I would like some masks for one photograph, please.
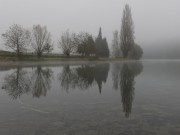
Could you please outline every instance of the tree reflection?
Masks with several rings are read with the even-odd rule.
[[[102,83],[106,83],[106,81],[108,76],[109,68],[109,64],[105,63],[106,64],[100,64],[96,66],[95,73],[95,81],[96,81],[98,85],[99,91],[101,94],[102,88]]]
[[[135,82],[135,77],[141,73],[143,69],[142,63],[136,62],[134,63],[125,63],[122,68],[121,71],[121,79],[120,84],[122,100],[123,108],[124,113],[125,111],[125,116],[128,117],[129,117],[129,116],[131,112],[133,99],[134,99],[134,94],[135,86],[134,88]]]
[[[47,68],[43,69],[41,66],[37,66],[37,67],[32,76],[32,95],[35,97],[46,96],[47,91],[51,89],[51,84],[53,76],[53,71],[51,69]]]
[[[51,86],[52,77],[53,73],[53,71],[48,68],[44,69],[40,66],[39,65],[31,75],[30,73],[25,70],[21,69],[23,68],[17,67],[17,68],[12,74],[8,75],[4,78],[4,83],[2,87],[9,95],[11,97],[14,99],[16,99],[20,97],[21,95],[26,94],[31,92],[34,97],[40,97],[41,95],[46,96],[47,91],[50,90]],[[29,76],[33,75],[32,76],[32,77]]]
[[[112,68],[112,77],[113,85],[113,89],[118,90],[119,88],[120,76],[120,72],[122,68],[122,64],[117,63],[113,63]]]
[[[75,81],[77,78],[77,76],[73,68],[72,70],[69,65],[65,65],[63,68],[63,69],[60,75],[59,76],[60,84],[63,89],[67,91],[72,87],[73,88],[75,88],[76,84],[75,86],[76,81]]]
[[[93,85],[94,81],[95,73],[95,66],[82,65],[81,67],[76,68],[76,72],[78,77],[79,82],[78,80],[78,87],[82,89],[86,89]]]
[[[101,93],[102,85],[103,81],[105,83],[108,76],[109,68],[109,64],[102,64],[100,65],[82,65],[79,67],[71,67],[68,65],[64,66],[62,71],[59,76],[60,84],[61,84],[61,88],[67,91],[70,89],[78,88],[84,90],[88,89],[91,86],[97,84],[99,89],[100,94]]]
[[[27,72],[22,69],[23,68],[18,67],[17,66],[16,71],[15,71],[11,74],[6,76],[4,79],[4,83],[2,87],[9,95],[11,98],[16,99],[20,97],[22,95],[29,92],[31,90],[30,87],[31,82],[27,74]]]
[[[122,65],[118,64],[114,64],[113,67],[112,75],[113,83],[113,88],[116,89],[120,88],[121,92],[122,100],[123,110],[125,114],[126,117],[129,117],[130,113],[131,113],[132,105],[134,97],[135,83],[135,77],[141,73],[143,69],[143,66],[141,62],[131,62],[129,63],[125,63]]]

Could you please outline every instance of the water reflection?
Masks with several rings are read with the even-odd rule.
[[[100,64],[102,65],[97,65],[95,69],[95,81],[96,81],[98,85],[99,90],[100,94],[102,90],[102,85],[104,82],[105,84],[108,76],[109,68],[109,64]]]
[[[32,68],[31,72],[29,68],[22,69],[24,68],[17,67],[13,73],[7,75],[4,79],[4,84],[2,88],[8,93],[11,98],[16,99],[22,95],[27,93],[31,93],[33,97],[38,98],[42,96],[46,96],[47,93],[51,88],[53,78],[53,70],[49,68],[45,68],[41,66],[36,66],[38,67]],[[86,64],[73,66],[67,65],[63,65],[61,72],[58,75],[58,82],[60,82],[61,89],[67,91],[77,89],[86,90],[93,86],[98,88],[100,94],[102,90],[103,83],[106,83],[110,66],[107,62],[102,64]],[[126,117],[129,117],[131,110],[134,97],[135,83],[135,77],[141,73],[143,69],[143,66],[141,62],[131,62],[127,63],[121,63],[123,64],[115,63],[112,64],[112,71],[113,89],[120,90],[123,109]]]
[[[131,113],[132,105],[134,97],[135,83],[135,77],[141,73],[143,69],[143,66],[141,62],[134,62],[130,63],[124,63],[123,65],[115,64],[113,66],[112,76],[113,82],[113,88],[117,90],[119,88],[120,88],[122,100],[123,110],[125,114],[126,117],[129,117],[130,113]]]
[[[5,78],[4,79],[4,83],[2,87],[7,92],[11,98],[16,99],[22,95],[29,92],[31,88],[30,87],[31,82],[28,76],[26,71],[19,67],[17,67],[13,73],[8,75],[7,74]]]
[[[2,88],[3,89],[5,90],[12,99],[16,99],[21,97],[23,94],[32,93],[33,97],[37,97],[38,98],[41,96],[46,96],[47,91],[51,89],[51,84],[53,76],[53,72],[51,69],[47,68],[44,69],[40,66],[37,67],[32,69],[32,72],[26,72],[28,71],[22,68],[18,67],[17,67],[14,72],[5,76],[4,81]]]
[[[44,69],[40,66],[38,66],[34,72],[32,76],[32,93],[33,97],[37,97],[39,98],[41,96],[46,96],[47,91],[51,89],[51,85],[53,76],[53,72],[52,70],[48,68]]]
[[[123,134],[152,134],[179,134],[179,117],[180,107],[178,106],[180,103],[179,97],[180,93],[179,88],[179,82],[180,78],[179,73],[180,62],[160,63],[144,63],[144,70],[142,74],[143,67],[140,62],[121,62],[115,63],[113,62],[110,64],[112,76],[108,76],[109,66],[108,64],[86,64],[80,65],[72,63],[68,65],[58,66],[48,65],[48,68],[44,66],[24,67],[13,67],[8,71],[2,71],[0,75],[4,90],[1,91],[0,105],[1,111],[0,119],[1,125],[1,129],[0,134],[4,135],[15,134],[37,133],[38,135],[45,134],[104,134],[112,135]],[[67,94],[59,89],[61,84],[72,93],[71,94]],[[15,99],[21,98],[16,102],[9,100],[8,95]],[[102,95],[98,94],[98,89],[101,85],[102,91]],[[41,97],[37,100],[31,97]],[[123,117],[132,117],[130,120]],[[77,91],[72,91],[74,86]],[[82,90],[88,90],[88,92],[82,92]],[[41,98],[46,95],[48,98]]]
[[[59,77],[61,88],[67,91],[70,89],[78,88],[84,90],[88,89],[90,86],[94,85],[98,85],[99,91],[100,94],[102,90],[102,84],[107,82],[106,81],[108,76],[109,68],[109,64],[105,63],[104,64],[86,65],[82,65],[79,67],[71,67],[68,65],[64,66],[62,71],[59,76]]]

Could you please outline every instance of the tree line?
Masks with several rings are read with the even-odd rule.
[[[48,31],[46,26],[36,25],[34,25],[31,31],[28,30],[17,24],[13,24],[2,36],[5,42],[5,46],[15,51],[19,59],[23,53],[30,49],[36,54],[38,58],[41,58],[44,53],[49,53],[53,51],[53,47],[54,45],[52,41],[51,33]],[[70,33],[68,30],[62,33],[62,34],[58,42],[58,46],[62,51],[65,56],[69,56],[73,54],[84,56],[108,57],[110,56],[110,52],[106,38],[102,38],[102,31],[100,27],[98,36],[94,38],[94,36],[93,36],[87,32],[74,33]],[[141,47],[136,43],[135,42],[134,29],[134,25],[131,12],[131,9],[128,4],[126,4],[123,13],[121,28],[120,32],[116,31],[113,33],[112,48],[112,56],[117,57],[129,58],[134,59],[139,59],[143,56],[143,51]]]
[[[41,58],[44,53],[49,53],[53,51],[53,47],[54,45],[52,41],[51,33],[48,31],[46,26],[36,25],[34,25],[31,31],[24,28],[20,25],[16,24],[13,24],[2,36],[4,40],[5,43],[4,43],[6,47],[12,50],[16,53],[18,58],[20,58],[21,57],[23,53],[27,52],[27,50],[33,50],[33,54],[34,52],[36,54],[38,58]],[[102,38],[101,28],[100,28],[98,37],[94,39],[92,35],[86,32],[74,33],[70,33],[68,30],[62,33],[58,43],[59,47],[62,51],[65,56],[69,56],[73,53],[83,56],[92,56],[105,57],[109,57],[109,49],[108,44],[106,40],[106,38]]]

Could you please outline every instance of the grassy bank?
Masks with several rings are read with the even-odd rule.
[[[10,54],[6,55],[0,55],[0,62],[11,62],[26,61],[38,62],[39,61],[117,61],[126,60],[128,59],[118,58],[107,58],[91,57],[75,56],[68,56],[70,57],[54,54],[44,55],[40,58],[38,58],[34,55],[24,55],[19,58],[15,57],[17,56],[13,54]]]

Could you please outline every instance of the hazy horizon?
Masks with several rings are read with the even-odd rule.
[[[143,47],[147,47],[151,45],[151,43],[161,41],[173,41],[180,42],[180,19],[179,15],[180,11],[179,4],[180,6],[180,1],[176,0],[165,0],[167,1],[159,0],[140,0],[136,1],[130,0],[111,0],[113,1],[105,0],[97,0],[99,1],[91,0],[78,0],[74,1],[66,0],[45,0],[47,1],[39,0],[18,0],[14,1],[10,0],[0,0],[0,14],[1,18],[0,25],[0,34],[4,33],[11,25],[15,23],[23,26],[23,27],[31,29],[34,24],[46,25],[49,31],[51,32],[55,45],[57,45],[58,38],[60,37],[62,32],[68,29],[72,32],[78,32],[85,31],[90,33],[94,36],[97,36],[99,27],[102,27],[103,36],[107,38],[110,47],[111,47],[112,35],[113,30],[120,30],[122,14],[124,6],[127,2],[130,5],[132,12],[135,28],[135,32],[136,42],[140,44]],[[1,40],[1,48],[5,48],[2,44],[2,37]]]

